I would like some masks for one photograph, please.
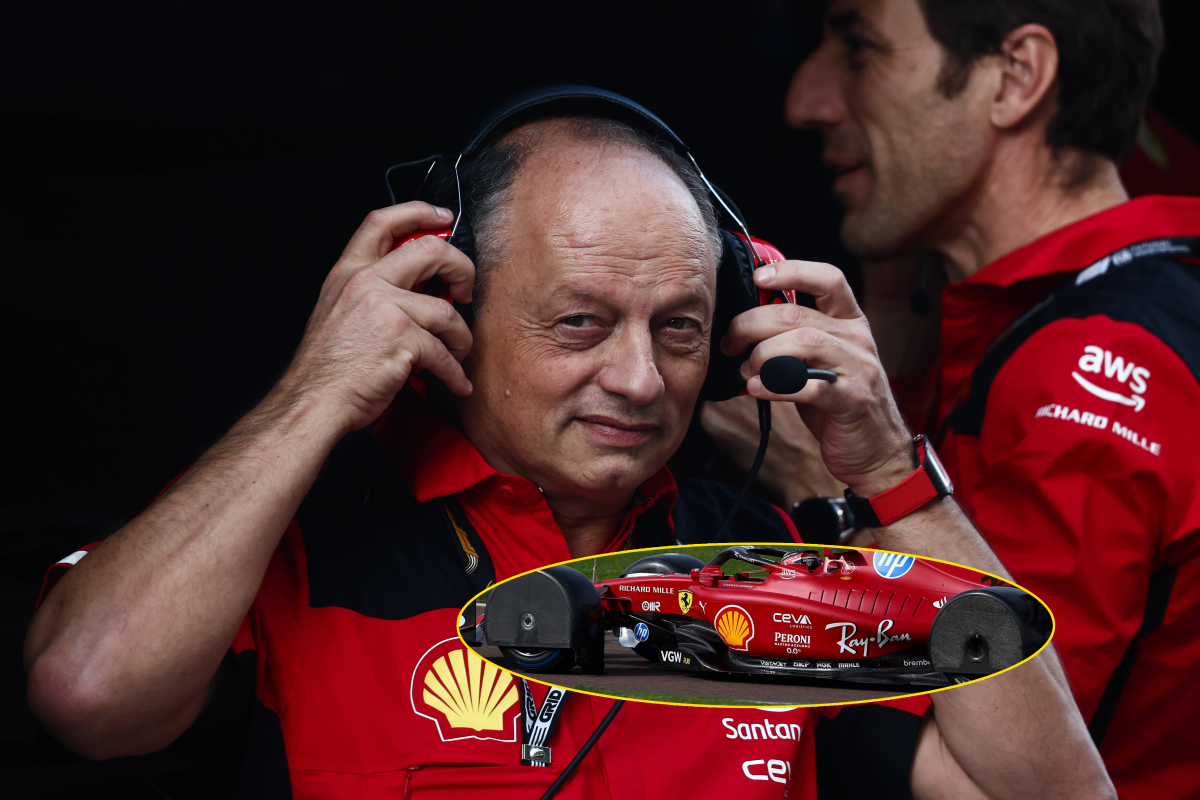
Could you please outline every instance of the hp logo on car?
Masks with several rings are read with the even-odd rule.
[[[873,566],[878,575],[886,579],[893,579],[901,577],[907,573],[915,563],[914,556],[882,552],[876,552],[873,557]]]
[[[649,631],[648,626],[644,623],[638,623],[634,629],[634,635],[638,642],[645,642],[649,637]]]

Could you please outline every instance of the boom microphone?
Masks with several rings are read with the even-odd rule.
[[[838,376],[834,371],[810,368],[800,359],[794,356],[786,355],[771,358],[765,361],[760,371],[760,378],[764,387],[775,394],[788,395],[797,393],[804,389],[809,380],[817,379],[835,383]]]

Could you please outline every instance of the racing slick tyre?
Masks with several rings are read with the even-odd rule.
[[[945,673],[955,682],[997,672],[1015,665],[1034,654],[1049,638],[1051,625],[1048,611],[1028,593],[1013,587],[987,587],[963,592],[950,599],[939,611],[930,630],[929,641],[930,659],[934,670]]]
[[[632,563],[621,573],[620,577],[625,578],[640,575],[668,575],[675,574],[688,575],[692,570],[705,567],[705,562],[689,555],[677,553],[666,553],[643,558]]]
[[[523,671],[538,673],[560,673],[568,671],[575,665],[574,651],[570,649],[527,649],[507,647],[499,647],[501,653]]]
[[[599,674],[603,672],[604,612],[597,588],[583,574],[570,567],[560,565],[539,570],[502,583],[494,589],[487,603],[484,618],[484,631],[488,642],[501,648],[505,655],[529,671],[561,671],[576,663],[585,674]],[[570,655],[570,664],[560,650]]]

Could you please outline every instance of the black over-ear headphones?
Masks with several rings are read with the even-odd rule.
[[[734,317],[754,307],[770,303],[795,302],[794,292],[762,292],[753,284],[752,271],[763,264],[784,259],[780,252],[765,242],[751,238],[743,217],[731,199],[707,179],[687,146],[658,116],[628,98],[599,88],[575,85],[554,85],[527,90],[506,97],[477,115],[453,147],[426,159],[388,168],[388,191],[395,203],[389,173],[400,167],[431,163],[415,199],[432,200],[433,187],[452,185],[457,196],[453,229],[435,232],[474,260],[476,252],[473,230],[463,202],[464,192],[460,168],[489,144],[527,122],[554,117],[584,116],[617,120],[653,137],[692,164],[711,195],[720,220],[722,245],[709,367],[700,398],[719,402],[745,392],[745,385],[738,371],[750,353],[726,357],[718,346]],[[778,362],[773,358],[760,375],[768,389],[784,395],[799,391],[809,378],[831,379],[832,372],[803,369],[797,358]],[[431,281],[425,291],[440,295],[445,289],[438,281]]]
[[[709,181],[684,143],[658,116],[628,98],[599,88],[576,85],[555,85],[526,90],[506,97],[478,115],[454,147],[424,159],[390,167],[384,175],[390,198],[397,202],[389,179],[393,169],[430,163],[415,199],[431,200],[432,187],[453,185],[457,205],[452,229],[420,232],[396,243],[397,247],[424,234],[441,236],[474,260],[476,252],[474,236],[464,203],[461,167],[489,144],[523,124],[540,119],[577,116],[610,119],[625,123],[667,145],[681,158],[691,163],[714,200],[718,216],[731,230],[721,227],[722,243],[709,365],[700,398],[715,401],[726,400],[746,391],[739,371],[750,352],[730,357],[721,353],[719,345],[734,317],[759,305],[796,301],[794,292],[766,292],[754,285],[752,271],[766,263],[783,260],[783,254],[764,241],[752,238],[741,214],[731,199]],[[759,374],[765,388],[777,394],[793,394],[803,389],[809,379],[836,381],[836,374],[829,370],[809,369],[799,358],[781,355],[765,362]],[[770,428],[770,403],[759,399],[760,445],[746,482],[716,537],[721,542],[755,479],[766,452]],[[435,279],[424,288],[430,294],[443,295],[445,286]]]

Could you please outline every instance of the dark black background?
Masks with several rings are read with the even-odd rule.
[[[4,131],[0,177],[2,437],[0,487],[0,795],[117,792],[125,797],[194,796],[197,784],[179,779],[177,762],[120,762],[99,768],[73,763],[37,729],[24,707],[18,648],[46,564],[120,527],[264,393],[289,360],[324,276],[365,213],[387,202],[381,175],[387,164],[430,155],[464,112],[512,88],[550,82],[582,82],[611,88],[651,107],[687,141],[708,174],[737,200],[755,232],[794,255],[842,264],[855,282],[857,269],[836,240],[839,212],[828,189],[815,136],[790,130],[782,123],[783,92],[804,51],[819,37],[819,2],[657,3],[620,1],[584,8],[565,4],[255,4],[219,2],[80,6],[48,3],[6,4],[0,12],[0,130]],[[1195,3],[1174,0],[1165,6],[1169,46],[1153,102],[1177,126],[1197,139]],[[163,771],[153,787],[131,773]]]

